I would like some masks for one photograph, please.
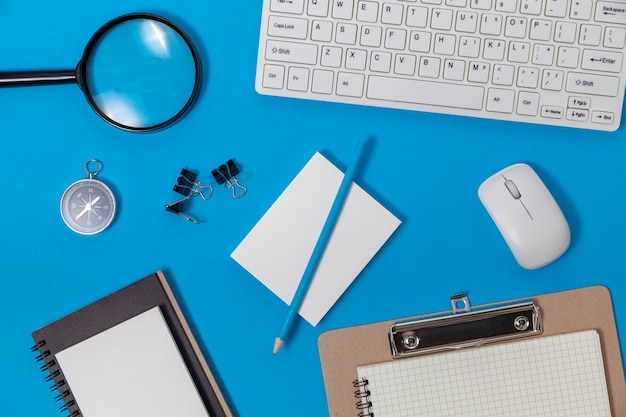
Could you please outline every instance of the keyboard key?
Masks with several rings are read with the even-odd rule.
[[[478,58],[480,51],[480,45],[481,41],[480,38],[463,36],[460,39],[459,52],[459,56],[463,57],[472,58]]]
[[[270,0],[270,10],[274,12],[290,13],[295,14],[303,14],[304,0]]]
[[[470,33],[474,33],[476,30],[479,18],[477,13],[471,12],[459,11],[457,14],[455,26],[455,30],[459,32]]]
[[[312,89],[310,90],[314,93],[327,94],[331,94],[333,90],[334,72],[326,70],[314,70],[313,73]]]
[[[521,115],[536,116],[538,112],[540,97],[539,93],[525,91],[521,91],[518,96],[517,109],[517,113]]]
[[[516,11],[517,7],[517,1],[519,0],[496,0],[496,11],[511,13]]]
[[[610,76],[604,76],[591,74],[577,73],[568,73],[566,89],[569,92],[595,95],[606,96],[617,96],[619,85],[619,78]]]
[[[541,112],[541,116],[545,118],[555,119],[559,119],[563,118],[564,114],[564,110],[562,107],[556,106],[552,106],[546,105],[548,106],[542,106]]]
[[[348,49],[346,52],[346,62],[345,66],[347,69],[360,70],[365,70],[366,66],[367,58],[367,51],[359,49]]]
[[[368,87],[367,96],[372,99],[398,101],[401,102],[478,110],[482,109],[484,92],[484,88],[480,87],[424,81],[411,79],[395,78],[376,76],[370,76],[368,82]]]
[[[407,10],[407,14],[406,21],[407,26],[414,27],[425,28],[427,25],[428,13],[428,9],[425,7],[409,6]]]
[[[538,87],[539,71],[537,68],[529,67],[520,67],[518,71],[517,86],[525,88],[530,88],[532,89]]]
[[[267,88],[279,89],[283,87],[284,72],[285,68],[283,66],[275,65],[265,65],[264,69],[263,82],[263,86]]]
[[[494,69],[493,76],[492,80],[493,84],[500,85],[505,85],[509,86],[513,85],[514,76],[515,72],[515,67],[511,65],[496,64],[498,65],[494,65]]]
[[[432,34],[428,32],[412,31],[410,36],[411,36],[409,44],[409,50],[416,52],[425,52],[425,53],[430,51],[430,46]]]
[[[491,88],[488,91],[486,109],[489,111],[503,113],[511,113],[513,112],[515,96],[515,91],[511,90]]]
[[[594,111],[591,118],[592,122],[596,123],[609,124],[613,124],[615,120],[615,114],[611,112],[601,111]]]
[[[323,46],[321,52],[321,56],[320,63],[322,66],[339,68],[341,67],[343,51],[342,48],[329,46]]]
[[[465,61],[459,60],[447,59],[444,64],[444,72],[443,77],[448,80],[458,81],[462,81],[464,79],[465,69]]]
[[[501,15],[483,14],[480,27],[480,33],[487,35],[493,35],[497,36],[500,35],[502,27],[502,21],[503,19]]]
[[[288,62],[314,65],[317,61],[317,53],[318,49],[317,45],[269,40],[266,45],[266,52],[265,56],[267,60],[273,61]]]
[[[337,43],[344,44],[352,45],[356,44],[357,32],[358,28],[357,25],[341,23],[337,25],[335,40]]]
[[[405,48],[406,36],[406,30],[393,28],[388,28],[385,35],[385,48],[390,49],[398,50],[402,50]]]
[[[362,26],[361,32],[360,43],[363,46],[376,47],[376,48],[380,46],[382,41],[382,28],[374,26]]]
[[[538,15],[541,13],[543,0],[522,0],[520,8],[520,13],[525,14],[534,15]]]
[[[448,30],[452,28],[453,11],[449,9],[434,9],[432,13],[431,20],[431,28],[437,30]]]
[[[626,28],[620,28],[608,27],[607,26],[603,46],[610,48],[616,48],[623,49],[625,45],[626,35]]]
[[[589,112],[588,110],[580,109],[568,109],[566,116],[568,120],[579,121],[583,121],[581,122],[587,121],[589,116]]]
[[[384,3],[382,10],[381,22],[387,24],[397,25],[401,24],[402,20],[403,12],[403,5],[399,4],[388,3]]]
[[[597,25],[582,25],[580,30],[579,41],[581,45],[597,46],[600,44],[602,33],[602,27]]]
[[[315,41],[326,42],[330,42],[332,38],[333,23],[326,21],[315,20],[312,22],[311,39]]]
[[[419,68],[418,72],[421,77],[430,78],[438,78],[440,73],[441,59],[436,57],[421,57],[419,64]]]
[[[396,57],[394,70],[396,74],[411,76],[415,74],[416,63],[417,61],[416,56],[414,55],[397,54]]]
[[[584,70],[585,69],[609,72],[620,72],[622,68],[622,55],[621,53],[593,50],[584,50],[581,66]]]
[[[590,100],[589,98],[583,97],[578,97],[574,96],[569,98],[568,103],[568,107],[571,108],[589,109],[591,107]]]
[[[596,7],[595,20],[599,22],[615,23],[617,24],[626,25],[626,4],[613,2],[597,1]]]
[[[331,4],[333,4],[332,11],[332,17],[338,19],[343,19],[348,20],[352,18],[354,6],[354,0],[336,0]]]
[[[309,16],[326,17],[328,13],[329,0],[308,0],[307,12]]]
[[[553,24],[552,21],[540,19],[533,19],[531,23],[530,34],[530,39],[542,41],[547,41],[551,39],[552,29]]]
[[[268,30],[268,34],[271,36],[299,39],[306,39],[308,34],[308,21],[309,20],[277,16],[270,16]]]
[[[578,48],[572,47],[559,47],[556,65],[560,67],[571,68],[575,68],[578,66],[580,51]]]
[[[354,97],[361,97],[363,94],[364,78],[363,74],[348,73],[344,72],[339,72],[337,80],[337,88],[336,93],[339,95]]]
[[[548,69],[543,71],[543,76],[541,86],[542,89],[546,90],[559,91],[562,89],[564,80],[564,72],[562,71]]]
[[[573,1],[570,12],[570,18],[577,20],[587,20],[591,19],[592,14],[593,10],[593,0],[577,0]]]
[[[568,0],[547,0],[546,8],[545,13],[546,16],[562,18],[566,16],[567,12]]]
[[[358,5],[357,14],[357,21],[375,23],[378,19],[378,3],[371,1],[359,1]]]
[[[387,52],[377,52],[372,53],[370,61],[370,70],[376,72],[390,72],[391,66],[391,60],[392,54]]]
[[[486,63],[476,62],[470,62],[469,69],[468,77],[468,81],[482,83],[487,83],[489,79],[490,69],[490,65]]]
[[[492,6],[493,2],[493,0],[470,0],[470,7],[473,8],[483,10],[490,10]]]
[[[287,88],[290,90],[303,92],[308,90],[309,69],[300,67],[290,67],[289,70],[287,82]]]

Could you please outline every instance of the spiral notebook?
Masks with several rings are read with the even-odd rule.
[[[38,359],[44,362],[41,369],[48,372],[47,380],[53,382],[52,389],[58,391],[57,401],[62,402],[61,410],[73,417],[134,417],[138,416],[167,417],[178,415],[193,417],[233,417],[176,301],[163,273],[159,271],[34,332],[33,337],[36,343],[34,350],[40,353]]]
[[[330,415],[370,417],[463,417],[467,416],[496,417],[582,416],[611,417],[626,417],[626,384],[610,294],[605,287],[590,287],[499,303],[458,311],[453,310],[406,319],[388,321],[328,331],[319,336],[319,350]]]

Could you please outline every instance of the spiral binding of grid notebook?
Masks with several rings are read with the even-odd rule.
[[[45,378],[46,383],[51,381],[55,384],[50,387],[51,392],[58,390],[59,394],[55,398],[55,402],[63,401],[63,404],[60,408],[60,412],[67,412],[69,417],[77,417],[82,415],[74,398],[74,397],[65,381],[63,374],[56,360],[49,350],[47,349],[45,340],[40,340],[30,349],[34,353],[38,351],[39,355],[35,358],[39,362],[45,362],[40,368],[40,371],[49,373]]]
[[[370,400],[370,396],[371,394],[368,388],[370,382],[365,378],[353,380],[353,387],[358,388],[354,393],[355,398],[357,398],[356,407],[359,412],[358,417],[374,417],[374,414],[371,409],[372,403]]]

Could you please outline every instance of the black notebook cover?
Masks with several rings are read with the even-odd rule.
[[[63,401],[62,411],[67,410],[70,416],[82,416],[79,399],[72,393],[72,381],[66,379],[56,355],[70,348],[75,349],[76,345],[104,332],[158,307],[169,330],[191,379],[207,412],[210,417],[233,417],[176,301],[163,273],[159,271],[54,322],[32,333],[35,344],[33,351],[39,351],[38,360],[43,362],[41,370],[49,372],[47,379],[55,383],[52,389],[58,389],[58,399]],[[102,402],[110,402],[112,398],[102,398]]]

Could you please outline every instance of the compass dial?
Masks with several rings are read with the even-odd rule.
[[[64,193],[61,199],[61,214],[64,221],[71,229],[80,234],[89,235],[99,233],[109,226],[113,219],[115,212],[115,199],[113,194],[109,188],[103,183],[97,180],[91,179],[84,179],[76,182],[69,186]]]

